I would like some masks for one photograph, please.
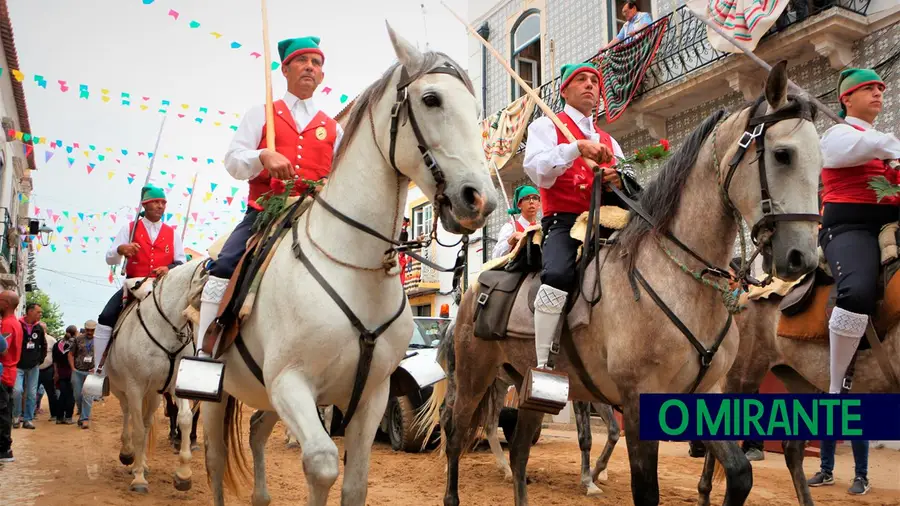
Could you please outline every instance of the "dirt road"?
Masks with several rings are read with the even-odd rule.
[[[41,414],[35,430],[15,429],[13,447],[17,462],[0,467],[0,504],[20,506],[118,505],[139,506],[183,504],[212,504],[204,470],[202,450],[193,454],[194,487],[186,493],[174,490],[172,476],[178,457],[166,444],[167,424],[159,411],[155,452],[150,458],[149,495],[134,495],[127,490],[132,475],[117,460],[122,415],[114,397],[94,405],[94,422],[89,430],[52,424]],[[608,482],[600,485],[605,495],[587,499],[578,485],[580,460],[575,432],[544,430],[540,442],[534,447],[529,468],[531,504],[542,505],[622,506],[631,502],[626,444],[622,438],[612,458]],[[377,442],[372,457],[367,504],[372,505],[442,504],[444,486],[444,460],[434,453],[413,455],[392,452],[389,445]],[[836,467],[837,486],[812,489],[817,505],[900,505],[900,451],[885,449],[871,449],[869,474],[873,489],[866,496],[854,497],[847,494],[853,466],[849,447],[840,446]],[[306,504],[306,487],[300,464],[300,450],[285,448],[283,426],[279,423],[267,447],[269,486],[273,505]],[[660,471],[661,505],[696,505],[696,487],[702,461],[687,457],[687,443],[665,443],[661,444]],[[465,456],[461,466],[461,500],[469,506],[513,504],[511,486],[503,480],[487,450]],[[797,502],[780,454],[768,453],[765,462],[754,462],[754,486],[747,505],[762,506],[795,506]],[[595,432],[593,456],[598,455],[606,437]],[[340,477],[330,496],[329,504],[339,504]],[[808,475],[817,470],[818,460],[806,458],[805,465]],[[714,492],[713,504],[721,504],[723,490],[719,486]],[[249,504],[248,495],[240,500],[230,496],[228,504]]]

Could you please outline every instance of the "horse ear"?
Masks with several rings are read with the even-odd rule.
[[[773,67],[768,76],[765,89],[765,96],[768,103],[774,111],[785,104],[787,95],[788,79],[786,68],[787,64],[787,60],[781,60]]]
[[[418,49],[396,33],[386,20],[387,29],[398,60],[400,64],[407,68],[407,72],[411,74],[418,70],[424,59],[423,55]]]

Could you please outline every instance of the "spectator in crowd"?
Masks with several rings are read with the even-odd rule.
[[[632,35],[653,23],[652,17],[649,13],[638,11],[636,3],[630,0],[624,4],[621,12],[626,21],[616,36],[599,51],[603,51],[620,42],[629,41]]]
[[[17,373],[17,365],[20,359],[23,331],[22,325],[16,317],[15,312],[19,302],[19,298],[15,291],[6,290],[0,293],[0,334],[0,339],[5,340],[5,350],[0,353],[0,364],[2,368],[0,375],[0,463],[15,462],[12,450],[12,395]]]
[[[84,381],[95,368],[94,359],[94,334],[97,324],[93,319],[85,322],[83,333],[75,338],[74,345],[72,352],[74,359],[73,381],[75,402],[78,414],[78,425],[84,429],[88,429],[89,425],[93,399],[90,395],[83,395],[83,389]]]
[[[53,347],[53,381],[59,391],[59,397],[56,414],[56,424],[74,424],[73,415],[75,403],[75,397],[73,388],[72,377],[75,366],[72,350],[75,344],[77,329],[73,324],[66,329],[65,337]]]
[[[58,340],[48,333],[44,322],[40,322],[45,332],[45,338],[48,351],[44,360],[40,366],[39,379],[39,386],[37,396],[36,409],[35,413],[40,413],[43,395],[47,393],[51,421],[56,419],[58,400],[58,396],[55,388],[53,360],[53,350]]]
[[[867,478],[869,447],[869,440],[852,440],[851,444],[855,467],[855,477],[847,493],[853,495],[864,495],[871,489]],[[833,475],[835,459],[836,445],[836,440],[822,440],[820,448],[820,470],[808,480],[808,486],[815,487],[834,485],[835,481]]]
[[[35,411],[35,405],[39,376],[39,368],[47,353],[47,346],[43,327],[38,324],[42,316],[42,309],[40,305],[35,303],[29,303],[26,307],[26,315],[20,319],[23,330],[23,338],[20,359],[17,365],[17,375],[13,393],[13,410],[14,428],[23,427],[27,429],[35,429],[33,422]]]

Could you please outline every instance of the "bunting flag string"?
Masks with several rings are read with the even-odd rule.
[[[90,86],[86,84],[79,84],[77,99],[90,100],[92,96],[99,99],[106,104],[112,102],[121,106],[142,111],[155,111],[161,114],[173,115],[180,119],[187,119],[199,124],[205,124],[217,127],[225,126],[235,132],[243,115],[205,106],[196,107],[183,103],[179,104],[167,99],[156,100],[142,94],[125,91],[113,92],[108,88]],[[34,82],[38,88],[48,89],[48,81],[44,74],[26,74],[17,69],[11,69],[10,73],[18,82]],[[57,89],[62,93],[67,93],[70,89],[69,80],[58,79],[50,88]],[[0,68],[1,76],[4,68]]]

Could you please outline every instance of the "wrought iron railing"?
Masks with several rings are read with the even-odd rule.
[[[669,24],[655,56],[646,73],[641,87],[635,95],[635,99],[645,94],[724,58],[730,54],[713,49],[708,39],[706,26],[689,11],[685,5],[653,22]],[[863,15],[867,13],[871,0],[792,0],[776,23],[764,37],[763,40],[793,25],[831,8],[839,8]],[[564,107],[559,99],[559,76],[535,90],[539,96],[557,113]],[[606,113],[602,101],[594,115],[598,117]],[[536,107],[531,121],[544,115],[543,111]],[[600,54],[599,52],[583,61],[596,61]],[[640,31],[651,29],[647,27]],[[519,150],[525,149],[520,145]]]
[[[7,262],[11,273],[15,273],[17,263],[14,250],[11,246],[8,237],[12,228],[13,227],[8,209],[4,207],[0,207],[0,214],[2,214],[2,218],[0,218],[0,257],[4,258]]]

